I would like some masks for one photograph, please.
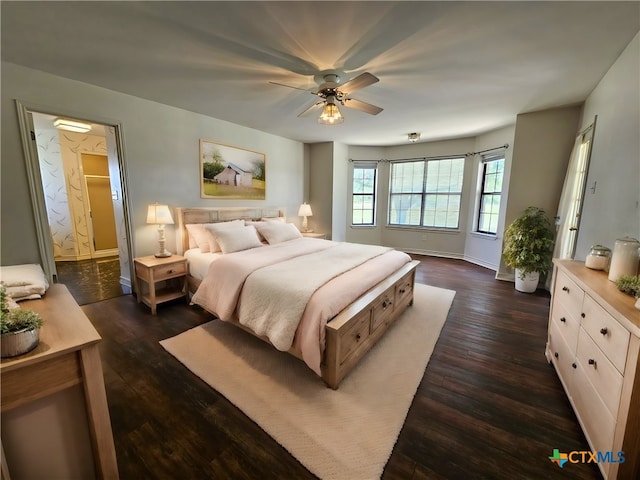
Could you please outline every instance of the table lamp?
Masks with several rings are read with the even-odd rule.
[[[166,257],[170,257],[172,254],[165,249],[165,237],[164,228],[166,224],[175,224],[167,205],[162,205],[155,203],[148,206],[147,224],[158,224],[158,240],[159,244],[157,253],[155,253],[155,257],[163,258]]]
[[[298,216],[302,216],[303,218],[302,229],[303,232],[308,232],[310,231],[308,227],[307,218],[309,216],[313,216],[312,211],[310,205],[306,203],[303,203],[300,207],[298,212]]]

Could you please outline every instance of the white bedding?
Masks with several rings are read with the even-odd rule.
[[[189,274],[200,281],[204,279],[211,263],[225,254],[221,252],[211,253],[213,252],[202,253],[201,248],[193,248],[186,251],[184,255],[188,261]]]
[[[300,262],[290,273],[298,273],[303,278],[309,273],[303,258],[338,244],[332,241],[306,238],[300,238],[277,244],[224,255],[210,265],[208,272],[192,298],[193,302],[226,321],[239,321],[239,311],[243,302],[241,296],[243,284],[255,273],[271,265],[301,256]],[[350,265],[346,272],[332,279],[320,286],[314,285],[312,290],[317,288],[306,307],[295,333],[292,350],[301,353],[302,358],[312,370],[321,375],[320,363],[324,349],[324,331],[326,323],[356,298],[377,284],[410,260],[407,254],[393,250],[383,249],[380,254],[358,265]],[[268,282],[271,277],[272,288],[279,286],[284,289],[283,295],[291,294],[291,288],[272,276],[267,268],[264,273]],[[289,302],[281,298],[281,307],[285,308]],[[321,262],[314,268],[324,270]]]

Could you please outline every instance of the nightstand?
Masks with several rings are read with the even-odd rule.
[[[135,284],[138,303],[143,302],[150,307],[153,315],[156,314],[157,305],[164,302],[187,296],[187,258],[177,255],[173,255],[169,257],[161,258],[153,256],[141,257],[134,259],[135,273]],[[165,281],[165,287],[156,291],[156,283]],[[147,283],[147,293],[143,293],[142,282]]]
[[[322,239],[326,239],[326,234],[322,233],[308,232],[301,232],[303,237],[315,238]]]

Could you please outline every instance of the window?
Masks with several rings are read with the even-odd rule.
[[[504,167],[504,156],[498,157],[484,157],[481,164],[482,172],[482,182],[480,192],[479,210],[477,215],[478,221],[476,231],[480,233],[493,234],[497,233]]]
[[[415,226],[454,229],[458,228],[463,180],[464,166],[464,158],[450,158],[400,162],[391,163],[391,178],[389,210],[389,225]]]
[[[352,217],[352,225],[375,225],[375,203],[376,181],[376,175],[377,169],[376,165],[360,164],[355,163],[353,171]]]

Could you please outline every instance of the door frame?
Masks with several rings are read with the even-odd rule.
[[[53,282],[57,275],[46,207],[39,163],[39,159],[35,146],[35,142],[31,137],[33,125],[30,112],[80,119],[114,128],[121,188],[121,201],[123,210],[125,239],[126,243],[125,248],[119,248],[120,263],[128,265],[128,272],[122,271],[120,281],[124,291],[128,294],[132,289],[133,267],[132,254],[133,250],[130,214],[130,205],[128,191],[128,180],[124,148],[123,127],[121,122],[99,117],[92,114],[85,114],[33,103],[15,99],[19,126],[19,132],[24,154],[37,240],[43,270],[48,279]],[[124,277],[123,273],[128,273],[128,278]]]

